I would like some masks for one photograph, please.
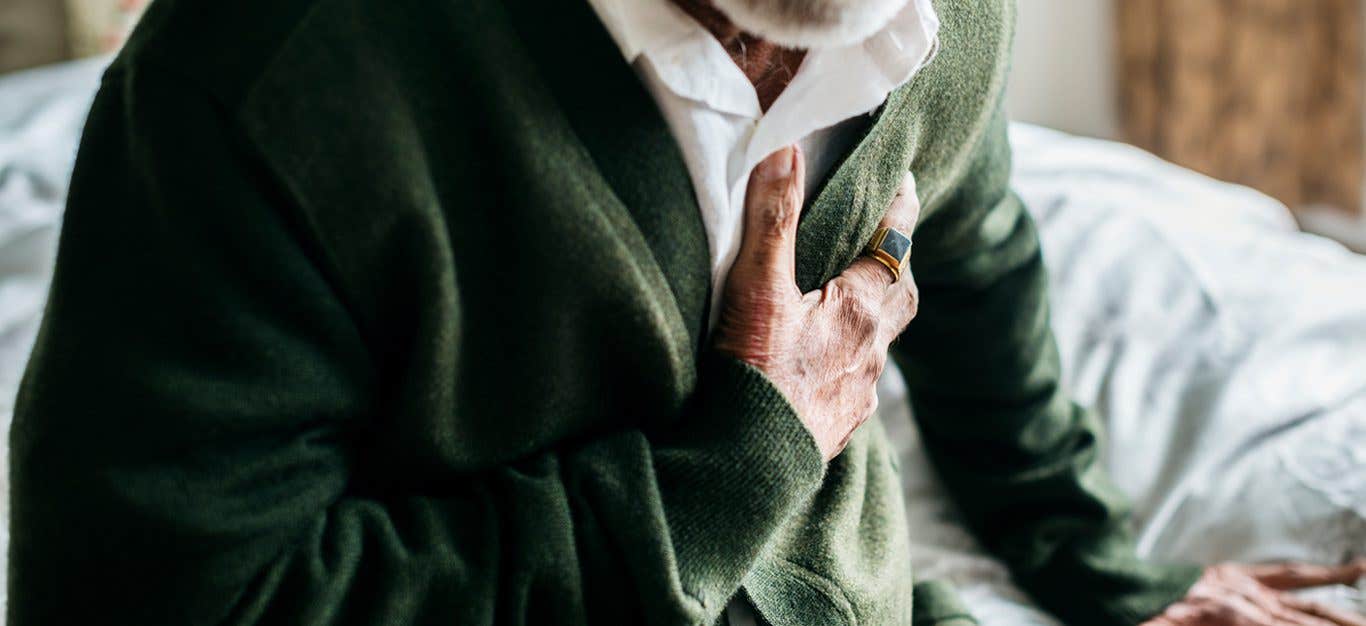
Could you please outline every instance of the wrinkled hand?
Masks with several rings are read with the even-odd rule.
[[[1303,565],[1259,565],[1255,566],[1227,564],[1209,568],[1184,599],[1168,608],[1162,615],[1148,622],[1142,626],[1366,626],[1366,618],[1298,598],[1286,591],[1336,584],[1350,584],[1366,575],[1366,559],[1353,564],[1339,567],[1323,567]]]
[[[891,272],[872,258],[860,257],[843,273],[818,290],[802,295],[795,280],[795,240],[804,194],[804,156],[795,145],[772,154],[751,173],[745,204],[746,220],[741,248],[727,281],[715,347],[758,368],[784,393],[828,461],[841,452],[856,429],[870,417],[877,407],[876,382],[885,366],[888,347],[917,313],[918,292],[908,271],[894,284]],[[912,178],[908,176],[881,224],[909,234],[914,230],[920,212]]]

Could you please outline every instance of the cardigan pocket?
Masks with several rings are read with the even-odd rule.
[[[802,624],[860,624],[856,614],[845,595],[833,581],[796,563],[780,558],[764,561],[751,572],[744,585],[744,593],[757,611],[761,623],[767,625]],[[978,626],[978,622],[962,603],[953,587],[944,581],[928,580],[914,585],[911,626]]]
[[[825,577],[807,568],[783,558],[762,558],[750,572],[744,582],[743,589],[764,624],[782,625],[793,624],[852,625],[859,623],[850,601],[836,584]]]

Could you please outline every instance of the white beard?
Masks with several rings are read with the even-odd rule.
[[[776,44],[793,48],[809,49],[844,46],[859,43],[887,25],[906,4],[908,0],[712,0],[714,5],[741,29]]]

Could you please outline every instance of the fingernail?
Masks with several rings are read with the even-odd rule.
[[[763,179],[768,180],[784,179],[792,175],[795,154],[792,146],[787,146],[771,154],[758,165],[758,172]]]

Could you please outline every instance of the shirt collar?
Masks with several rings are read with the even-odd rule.
[[[649,50],[657,50],[688,37],[700,26],[669,0],[588,0],[620,49],[628,63],[634,63],[639,56]]]
[[[725,159],[726,177],[733,196],[742,196],[748,171],[769,153],[849,118],[876,110],[892,91],[909,81],[937,53],[939,23],[930,0],[910,0],[888,25],[862,42],[847,46],[809,50],[796,74],[766,112],[762,110],[754,87],[720,44],[709,32],[669,0],[589,0],[629,62],[652,73],[669,93],[740,122],[752,124],[733,157]]]
[[[719,111],[756,118],[763,116],[755,93],[741,94],[731,87],[743,74],[709,32],[669,0],[589,0],[629,64],[646,57],[664,84],[679,96],[703,102]],[[908,0],[907,4],[886,27],[862,42],[848,46],[811,50],[798,74],[836,72],[851,62],[868,71],[868,78],[875,80],[879,91],[889,91],[906,82],[935,55],[938,49],[939,20],[930,0]]]

